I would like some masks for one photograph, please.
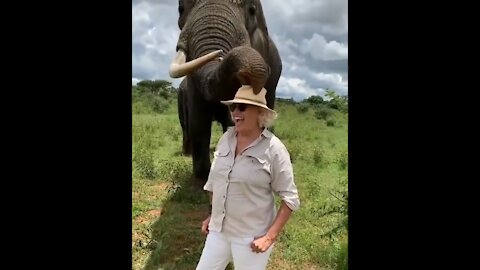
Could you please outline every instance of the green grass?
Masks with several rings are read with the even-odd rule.
[[[182,156],[181,151],[182,135],[176,109],[176,103],[170,100],[168,108],[160,114],[144,108],[141,102],[135,103],[132,128],[132,156],[133,160],[132,183],[132,237],[133,269],[194,269],[201,253],[204,237],[200,232],[201,222],[208,216],[208,199],[206,193],[189,189],[191,174],[191,158]],[[348,179],[347,165],[348,135],[348,115],[335,110],[331,111],[327,119],[317,119],[314,109],[300,110],[294,105],[277,103],[276,109],[279,114],[273,132],[284,142],[291,154],[294,168],[295,180],[299,190],[301,205],[299,211],[294,212],[277,242],[267,269],[348,269],[347,264],[348,253],[347,249],[348,235],[345,229],[329,237],[324,235],[337,226],[344,216],[337,214],[322,216],[324,207],[339,206],[339,200],[334,197],[335,190],[346,190],[346,184],[342,180]],[[213,123],[211,149],[213,149],[221,134],[221,129],[218,123]],[[332,120],[335,125],[327,125],[327,120]]]

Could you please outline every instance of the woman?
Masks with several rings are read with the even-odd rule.
[[[292,211],[297,210],[300,204],[297,190],[294,180],[293,169],[287,149],[281,141],[267,129],[277,117],[276,112],[267,107],[265,97],[266,91],[264,87],[259,94],[255,95],[251,86],[245,85],[238,90],[233,100],[221,102],[229,106],[235,127],[229,128],[220,139],[217,145],[208,180],[204,187],[209,193],[212,207],[211,214],[202,224],[202,230],[207,236],[202,254],[196,269],[201,270],[224,269],[231,260],[236,270],[249,269],[265,269],[275,241],[289,218]],[[278,194],[282,200],[278,213],[274,202],[274,193]]]

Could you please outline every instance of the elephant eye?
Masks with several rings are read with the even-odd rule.
[[[255,13],[255,6],[250,6],[249,9],[249,13],[250,15],[254,15]]]

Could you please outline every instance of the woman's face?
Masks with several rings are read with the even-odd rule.
[[[231,111],[232,119],[235,124],[236,132],[248,132],[259,128],[258,123],[258,117],[260,113],[260,108],[256,106],[247,104],[235,104],[235,103],[229,106]],[[233,112],[232,110],[233,107]]]

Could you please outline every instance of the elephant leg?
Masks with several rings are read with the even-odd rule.
[[[184,119],[183,119],[185,128],[183,132],[183,151],[185,155],[191,155],[192,151],[191,146],[192,146],[191,137],[189,130],[189,126],[188,121],[189,115],[186,97],[186,95],[184,95],[183,109]]]
[[[215,120],[219,122],[221,124],[223,132],[224,133],[226,132],[228,127],[230,126],[234,126],[234,124],[232,120],[231,121],[231,116],[227,106],[223,105],[221,105],[216,109],[215,114]]]
[[[188,119],[188,105],[186,89],[187,85],[187,81],[183,80],[180,85],[179,88],[177,104],[178,104],[178,114],[179,120],[182,130],[182,153],[185,155],[191,155],[191,142],[189,138]]]
[[[211,110],[207,109],[209,105],[205,102],[201,100],[196,100],[193,109],[189,115],[189,121],[191,145],[194,181],[194,185],[200,188],[205,184],[208,177],[211,165],[209,151],[211,137],[212,115],[213,117]]]

